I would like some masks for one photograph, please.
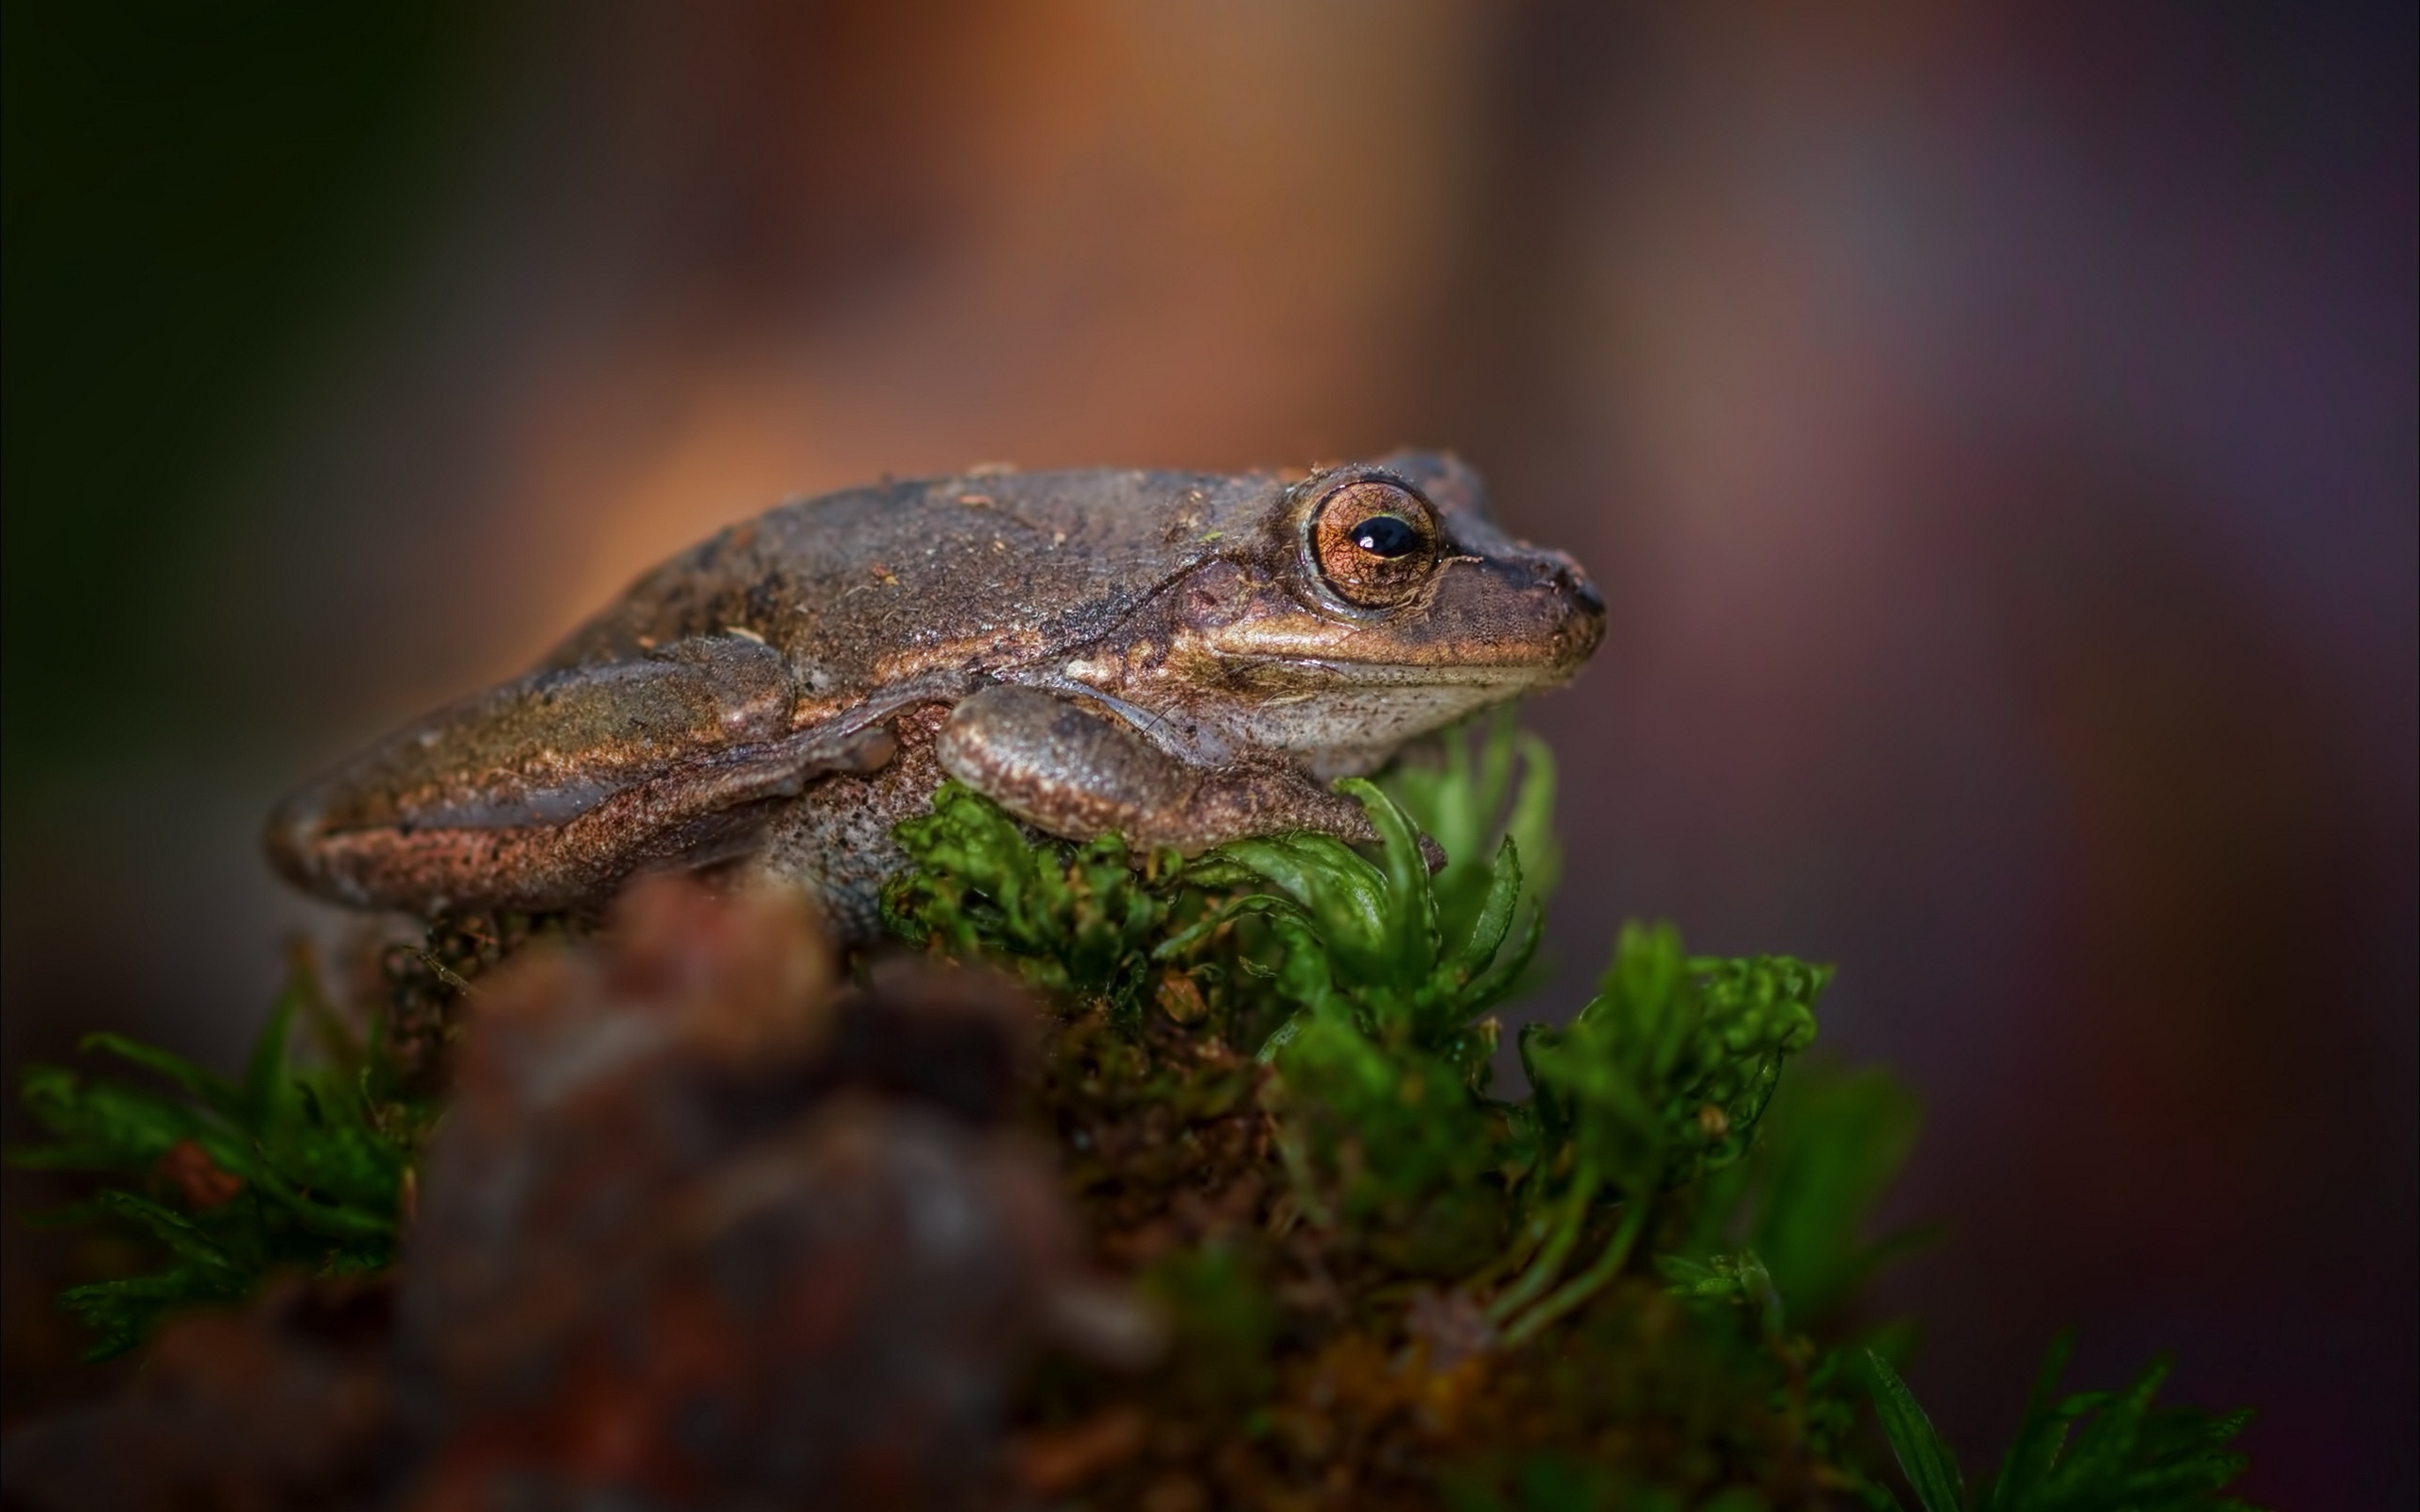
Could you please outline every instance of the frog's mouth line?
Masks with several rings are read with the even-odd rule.
[[[1549,687],[1569,680],[1581,664],[1547,662],[1414,663],[1322,658],[1234,655],[1221,656],[1235,680],[1251,686],[1270,703],[1298,702],[1345,688],[1487,688],[1512,691]]]

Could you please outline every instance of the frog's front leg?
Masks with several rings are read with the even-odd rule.
[[[892,752],[886,730],[792,729],[797,689],[785,659],[762,642],[736,634],[683,641],[641,659],[544,671],[464,701],[394,735],[285,803],[270,821],[267,847],[279,870],[306,889],[353,905],[433,913],[474,907],[545,910],[602,902],[634,870],[702,864],[728,857],[752,840],[772,806],[821,775],[878,767]]]
[[[1117,832],[1140,849],[1172,846],[1189,855],[1229,840],[1302,830],[1319,831],[1357,842],[1380,838],[1358,802],[1322,787],[1299,768],[1273,760],[1206,767],[1186,763],[1154,746],[1126,723],[1053,694],[1027,687],[994,684],[959,702],[940,735],[936,748],[943,769],[1044,831],[1080,840]],[[1433,841],[1423,836],[1423,850],[1433,869],[1444,863]]]

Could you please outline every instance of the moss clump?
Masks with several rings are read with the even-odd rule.
[[[1020,1116],[1048,1140],[1097,1258],[1158,1304],[1168,1346],[1140,1376],[1055,1354],[1028,1372],[1001,1465],[1023,1495],[1062,1506],[1405,1506],[1498,1509],[1893,1504],[1892,1460],[1924,1509],[2214,1506],[2242,1464],[2228,1447],[2243,1423],[2155,1407],[2156,1369],[2123,1393],[2052,1398],[2055,1361],[2003,1468],[1973,1491],[1891,1366],[1910,1331],[1859,1318],[1858,1287],[1905,1239],[1870,1237],[1870,1218],[1915,1137],[1914,1104],[1886,1074],[1803,1064],[1831,969],[1784,957],[1692,956],[1668,924],[1625,925],[1594,996],[1563,1024],[1524,1026],[1514,1045],[1528,1086],[1498,1093],[1499,1009],[1531,982],[1552,853],[1552,769],[1542,746],[1502,722],[1353,792],[1383,839],[1366,850],[1317,834],[1239,841],[1193,859],[1042,838],[956,784],[897,833],[914,865],[885,893],[885,920],[904,941],[1012,973],[1052,1005]],[[25,1094],[56,1141],[20,1160],[102,1173],[113,1185],[71,1215],[132,1226],[163,1257],[155,1274],[68,1291],[106,1354],[140,1343],[168,1309],[243,1298],[277,1268],[337,1275],[390,1267],[472,976],[555,921],[446,926],[388,964],[385,1008],[367,1036],[351,1035],[300,967],[239,1084],[105,1035],[88,1044],[152,1073],[156,1086],[37,1067]],[[1423,832],[1456,860],[1433,876],[1421,860]],[[298,1024],[313,1029],[315,1059],[286,1058]]]
[[[1133,868],[1115,840],[1076,848],[1036,836],[974,793],[954,787],[899,833],[916,867],[889,892],[885,918],[905,939],[1011,970],[1059,1005],[1030,1110],[1065,1150],[1065,1176],[1106,1259],[1130,1270],[1169,1312],[1178,1346],[1143,1383],[1056,1362],[1037,1372],[1021,1409],[1031,1444],[1098,1444],[1080,1476],[1034,1487],[1079,1504],[1431,1505],[1469,1508],[1799,1505],[1847,1497],[1889,1505],[1860,1411],[1908,1330],[1858,1324],[1855,1289],[1900,1241],[1868,1239],[1869,1217],[1910,1147],[1916,1113],[1909,1096],[1882,1074],[1786,1068],[1810,1044],[1829,968],[1781,957],[1693,957],[1669,925],[1626,925],[1594,997],[1567,1023],[1522,1030],[1523,1095],[1494,1095],[1498,1008],[1529,977],[1550,851],[1551,769],[1536,743],[1501,724],[1378,784],[1348,782],[1384,840],[1368,853],[1320,834],[1253,840]],[[2229,1418],[2192,1444],[2172,1434],[2148,1457],[2204,1497],[2233,1475]],[[1420,832],[1442,837],[1456,863],[1433,877],[1420,861]],[[1878,1420],[1904,1463],[1915,1439],[1889,1409]]]

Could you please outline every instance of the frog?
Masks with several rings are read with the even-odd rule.
[[[844,941],[876,939],[881,888],[908,864],[892,830],[929,807],[943,782],[964,782],[1039,833],[1081,842],[1118,833],[1137,857],[1305,830],[1361,844],[1378,839],[1366,809],[1335,782],[1376,772],[1410,746],[1482,710],[1569,682],[1603,639],[1605,601],[1571,556],[1512,538],[1495,523],[1479,475],[1451,454],[1402,451],[1367,462],[1235,474],[1107,469],[1026,472],[999,466],[798,499],[726,529],[647,572],[525,674],[415,720],[292,794],[268,817],[265,849],[277,872],[308,893],[345,906],[441,918],[483,911],[593,913],[642,872],[720,870],[804,889]],[[1421,837],[1432,870],[1450,859]]]

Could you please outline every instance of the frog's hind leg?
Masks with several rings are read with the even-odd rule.
[[[277,868],[305,889],[344,903],[431,914],[468,908],[557,909],[601,903],[636,870],[710,864],[745,850],[776,807],[825,774],[872,770],[891,758],[891,737],[880,727],[790,727],[795,696],[786,663],[764,643],[735,634],[683,642],[643,659],[545,671],[462,702],[390,737],[285,803],[271,819],[266,845]]]
[[[995,684],[959,702],[936,746],[942,768],[1041,830],[1080,840],[1116,832],[1140,848],[1172,846],[1189,854],[1236,838],[1304,830],[1323,832],[1352,841],[1376,841],[1380,836],[1358,803],[1322,785],[1298,767],[1273,761],[1198,767],[1162,750],[1123,721],[1050,693],[1027,687]],[[1433,868],[1443,864],[1443,854],[1424,836],[1423,849]]]

